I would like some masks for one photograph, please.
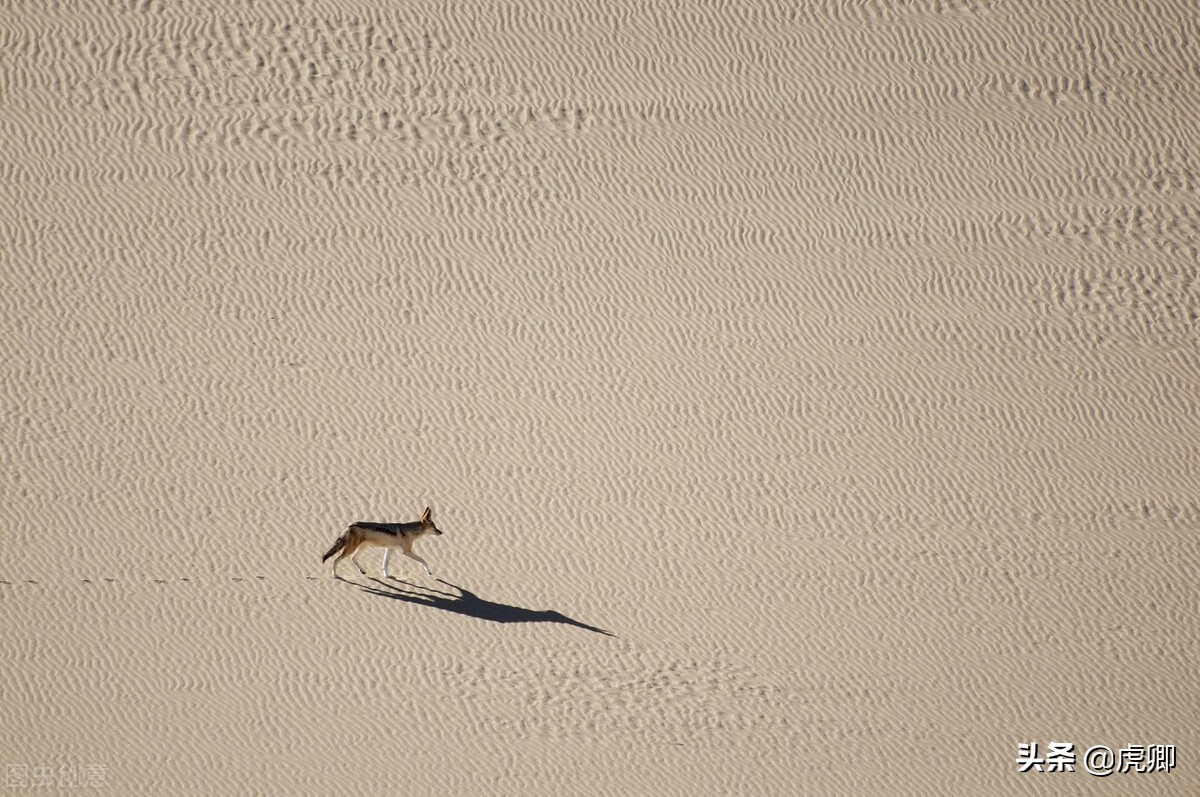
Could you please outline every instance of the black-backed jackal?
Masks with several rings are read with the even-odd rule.
[[[338,578],[336,570],[337,564],[348,556],[363,576],[365,572],[357,561],[356,554],[362,547],[377,546],[384,548],[383,573],[385,577],[391,577],[388,571],[388,560],[393,549],[397,549],[404,555],[420,563],[427,574],[432,575],[427,562],[412,550],[413,543],[425,534],[443,534],[432,521],[430,508],[426,507],[418,521],[401,523],[355,522],[349,526],[322,558],[322,563],[340,551],[340,555],[333,562],[333,577]]]

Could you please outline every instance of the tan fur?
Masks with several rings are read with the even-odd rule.
[[[333,577],[338,578],[336,569],[339,562],[348,556],[362,575],[366,573],[356,559],[357,552],[364,547],[383,547],[385,551],[383,569],[384,577],[391,577],[387,569],[388,559],[392,550],[398,550],[405,556],[421,564],[428,575],[432,573],[426,561],[414,552],[412,546],[415,541],[426,534],[443,534],[432,521],[430,508],[426,507],[418,521],[402,523],[381,523],[360,521],[351,524],[322,557],[323,563],[335,554],[339,554],[333,563]]]

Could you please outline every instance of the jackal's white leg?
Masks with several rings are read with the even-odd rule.
[[[365,571],[357,560],[357,551],[351,558],[352,561],[359,570],[360,574],[365,575]]]
[[[403,551],[404,555],[420,563],[424,569],[427,575],[433,575],[428,565],[425,560],[410,550]]]
[[[391,548],[385,548],[385,551],[383,563],[383,573],[386,579],[391,577],[388,571],[388,564]]]

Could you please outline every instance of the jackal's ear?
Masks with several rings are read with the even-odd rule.
[[[427,523],[430,521],[431,511],[430,507],[426,507],[423,512],[420,519],[420,523]]]

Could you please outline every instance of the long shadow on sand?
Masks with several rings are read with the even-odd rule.
[[[439,582],[455,590],[458,594],[415,585],[399,580],[389,583],[376,578],[371,578],[385,589],[362,587],[365,592],[413,604],[428,606],[467,616],[498,623],[513,623],[542,622],[559,623],[610,636],[615,636],[606,630],[577,621],[556,611],[548,610],[539,611],[486,600],[463,588],[440,579]]]

